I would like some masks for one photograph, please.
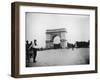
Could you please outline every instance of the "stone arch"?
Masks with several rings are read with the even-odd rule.
[[[65,48],[66,46],[65,42],[66,44],[66,29],[65,28],[61,28],[59,29],[52,29],[46,30],[46,48],[54,48],[53,39],[57,36],[61,37],[60,38],[60,42],[61,40],[60,44],[61,48]]]

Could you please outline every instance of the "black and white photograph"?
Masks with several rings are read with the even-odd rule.
[[[12,57],[11,55],[12,61],[12,76],[17,77],[29,77],[50,76],[61,75],[78,74],[93,73],[97,73],[97,7],[93,6],[70,5],[52,4],[37,3],[19,2],[15,2],[13,3],[12,4]]]
[[[30,12],[26,12],[25,15],[25,33],[26,57],[26,67],[37,67],[54,66],[61,66],[78,65],[89,65],[90,63],[90,27],[90,15],[82,14],[69,14],[57,13],[59,14],[54,13]]]

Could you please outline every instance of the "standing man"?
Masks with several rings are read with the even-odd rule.
[[[37,50],[38,49],[37,44],[37,40],[34,40],[33,47],[33,62],[36,62]]]

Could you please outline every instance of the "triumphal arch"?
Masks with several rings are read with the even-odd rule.
[[[59,37],[60,39],[60,47],[62,48],[66,48],[66,29],[65,28],[61,28],[59,29],[50,29],[46,30],[46,48],[54,48],[54,42],[53,42],[56,37]]]

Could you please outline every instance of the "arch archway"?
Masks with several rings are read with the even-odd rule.
[[[66,29],[65,28],[60,28],[60,29],[49,29],[49,30],[46,30],[46,48],[56,48],[54,47],[54,44],[58,44],[56,46],[58,46],[57,48],[65,48],[66,47]],[[55,40],[55,43],[54,40]],[[55,40],[55,39],[57,39]],[[57,41],[56,41],[57,40]]]

